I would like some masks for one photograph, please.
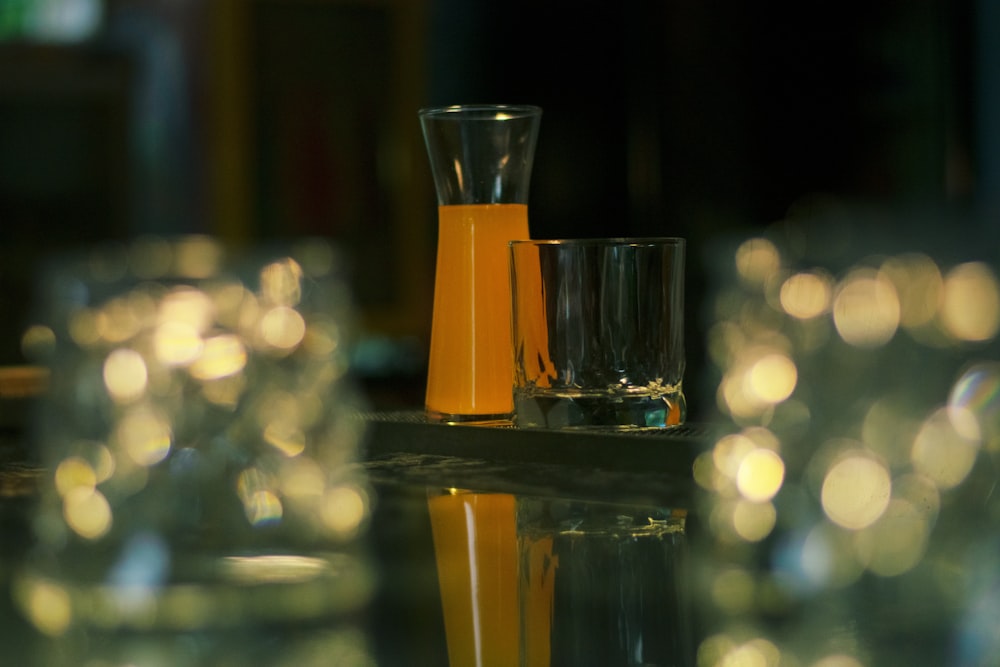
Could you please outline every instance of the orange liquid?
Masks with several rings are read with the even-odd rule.
[[[523,598],[521,605],[522,612],[525,616],[522,624],[524,650],[521,663],[522,667],[550,667],[551,659],[551,627],[554,610],[554,589],[556,573],[559,566],[558,556],[553,554],[553,539],[551,535],[533,536],[529,535],[524,537],[520,548],[523,567],[527,567],[527,572],[520,575],[524,580]]]
[[[446,417],[508,416],[513,410],[512,393],[513,373],[511,344],[510,293],[507,241],[528,238],[527,206],[522,204],[440,205],[435,291],[426,401],[427,411]]]
[[[540,256],[534,246],[517,248],[512,258],[515,280],[513,296],[517,304],[514,323],[515,375],[518,386],[533,385],[539,387],[549,387],[556,378],[556,371],[550,357],[546,317],[545,296],[542,289]]]
[[[457,493],[429,498],[429,508],[437,565],[450,667],[507,667],[518,664],[519,636],[516,524],[514,496],[506,494]]]

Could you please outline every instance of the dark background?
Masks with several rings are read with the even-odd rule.
[[[252,243],[301,234],[325,234],[343,244],[358,265],[358,291],[366,326],[357,364],[377,408],[416,407],[421,403],[433,281],[435,204],[415,111],[422,106],[477,102],[537,104],[545,108],[532,183],[531,226],[534,237],[674,235],[689,239],[687,289],[688,394],[692,420],[711,412],[712,386],[705,379],[704,345],[713,282],[722,270],[717,245],[771,228],[821,221],[829,241],[851,235],[852,211],[861,210],[865,238],[956,246],[966,255],[995,254],[1000,187],[1000,5],[992,0],[846,0],[813,2],[722,0],[482,0],[92,0],[101,20],[74,35],[39,29],[26,18],[36,0],[0,0],[0,366],[27,363],[19,339],[32,318],[33,286],[44,258],[92,242],[150,234],[211,233],[236,243]],[[375,542],[389,563],[378,619],[386,654],[420,648],[428,664],[442,661],[440,614],[425,603],[438,599],[423,487],[381,492]],[[825,251],[839,252],[850,244],[828,243]]]
[[[903,237],[920,232],[959,238],[989,230],[999,184],[997,106],[1000,12],[986,0],[842,0],[837,2],[635,1],[303,0],[94,0],[102,19],[89,33],[71,38],[40,35],[8,10],[0,27],[0,364],[24,363],[19,337],[30,320],[31,292],[40,259],[63,247],[150,233],[208,232],[243,243],[316,232],[339,239],[359,261],[361,305],[369,316],[361,365],[378,406],[418,405],[422,398],[422,365],[429,328],[435,227],[433,196],[415,112],[421,106],[476,102],[535,103],[545,109],[532,182],[531,225],[534,237],[677,235],[689,238],[688,309],[689,391],[694,416],[711,391],[700,385],[705,304],[715,242],[828,208],[875,205],[893,211],[923,211],[920,224],[876,231]]]

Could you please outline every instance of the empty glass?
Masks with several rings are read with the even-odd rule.
[[[544,428],[609,427],[621,429],[661,428],[682,423],[687,415],[682,383],[684,368],[684,238],[624,239],[546,240],[511,241],[510,264],[512,291],[515,420],[518,426]]]

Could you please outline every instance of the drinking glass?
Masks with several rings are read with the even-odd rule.
[[[512,292],[515,421],[519,427],[554,428],[609,427],[619,429],[661,428],[681,424],[687,415],[682,383],[684,368],[684,238],[619,239],[521,240],[509,243]]]
[[[512,412],[510,340],[510,286],[508,276],[506,243],[513,239],[528,239],[528,192],[541,111],[535,106],[473,105],[423,109],[419,114],[437,194],[439,222],[432,328],[425,407],[429,416],[444,421],[483,421],[508,418]]]
[[[146,240],[90,248],[55,260],[44,273],[36,326],[48,332],[50,385],[41,403],[33,437],[46,471],[32,524],[36,543],[15,584],[16,598],[26,617],[44,634],[64,644],[97,648],[97,634],[115,640],[105,655],[121,657],[126,643],[173,636],[226,637],[226,646],[240,652],[280,628],[293,629],[329,622],[339,629],[350,626],[372,596],[376,574],[367,556],[364,537],[370,511],[368,484],[356,464],[364,428],[356,415],[364,404],[349,375],[348,359],[354,314],[340,255],[323,241],[297,241],[287,248],[236,252],[205,236]],[[82,664],[81,655],[67,649],[67,664]],[[258,653],[254,664],[276,664]],[[54,655],[45,664],[62,664]]]

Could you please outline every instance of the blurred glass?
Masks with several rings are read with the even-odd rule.
[[[5,0],[0,6],[0,41],[23,39],[51,42],[81,42],[93,37],[101,27],[104,19],[104,2],[100,0]]]
[[[37,415],[32,439],[46,470],[33,527],[36,543],[13,588],[21,610],[40,632],[58,641],[45,644],[46,664],[81,664],[80,646],[105,659],[125,659],[137,647],[128,664],[210,664],[231,649],[240,654],[284,629],[323,628],[323,639],[363,657],[367,652],[357,623],[372,594],[376,579],[364,549],[371,504],[368,483],[356,464],[363,431],[356,414],[364,405],[351,380],[347,360],[355,318],[340,256],[324,241],[302,241],[285,248],[236,251],[203,236],[167,240],[151,238],[90,249],[51,262],[43,276],[37,324],[25,338],[30,351],[48,364],[51,383]],[[168,656],[179,647],[163,639],[175,633],[202,638],[188,646],[188,658]],[[290,664],[264,659],[261,651],[255,664]]]
[[[698,599],[709,622],[698,649],[698,667],[740,664],[817,667],[983,665],[1000,662],[995,610],[1000,609],[1000,559],[996,537],[1000,514],[995,492],[1000,444],[1000,376],[997,341],[1000,304],[996,262],[967,243],[949,243],[938,235],[922,244],[918,234],[881,243],[876,231],[887,221],[830,214],[812,222],[786,221],[763,234],[718,247],[712,259],[716,289],[708,308],[712,322],[706,345],[718,379],[716,405],[721,423],[730,426],[696,462],[693,475],[704,493],[698,505],[707,530],[699,544]]]

